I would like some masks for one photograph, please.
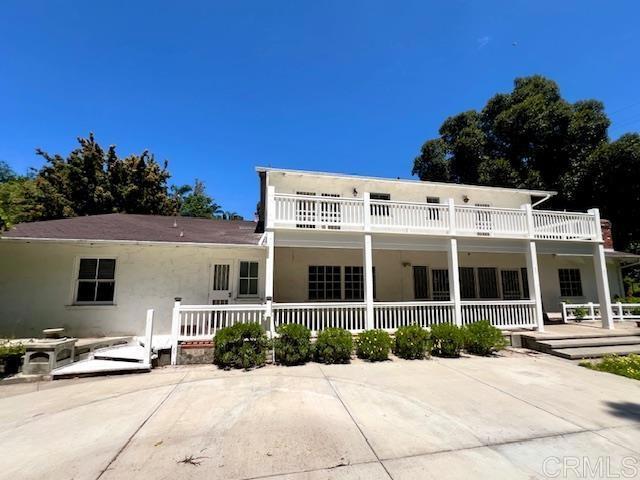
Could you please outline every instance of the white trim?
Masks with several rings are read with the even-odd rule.
[[[74,268],[72,276],[72,281],[71,298],[69,304],[65,306],[74,307],[99,307],[104,306],[108,307],[117,305],[117,299],[118,273],[118,255],[76,255],[73,262]],[[80,262],[84,259],[90,260],[94,259],[99,260],[103,259],[108,260],[114,260],[114,278],[113,276],[114,288],[113,297],[112,301],[105,302],[91,301],[77,301],[78,286],[80,281],[79,274]],[[92,280],[84,279],[86,281],[90,281]],[[96,278],[94,281],[99,282]],[[95,268],[99,268],[98,264]]]
[[[428,186],[433,186],[450,187],[458,189],[471,189],[495,191],[504,191],[536,196],[548,196],[547,199],[558,194],[554,191],[532,190],[501,187],[495,187],[444,182],[425,181],[409,179],[393,179],[381,177],[375,177],[350,174],[289,169],[285,169],[257,166],[255,172],[267,172],[315,176],[331,177],[343,179],[358,179],[366,181],[374,181],[394,183],[401,183],[418,184]]]
[[[0,237],[0,241],[5,242],[24,242],[28,243],[33,242],[64,243],[93,244],[109,244],[132,245],[167,246],[215,247],[224,248],[239,248],[243,247],[247,248],[264,249],[267,247],[257,244],[232,244],[210,243],[188,242],[173,242],[151,241],[125,240],[79,239],[40,238],[38,237]]]

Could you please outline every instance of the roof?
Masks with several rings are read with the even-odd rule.
[[[150,242],[244,245],[258,245],[262,234],[256,232],[256,223],[251,221],[231,220],[215,220],[198,218],[114,213],[109,214],[79,217],[19,224],[9,231],[2,233],[3,239],[33,239],[58,240]]]
[[[375,177],[352,174],[337,173],[313,171],[290,169],[285,169],[257,166],[256,172],[265,172],[288,173],[305,175],[326,176],[351,179],[355,178],[358,179],[372,181],[395,182],[436,186],[454,187],[455,188],[493,190],[513,192],[534,196],[546,197],[558,195],[555,191],[534,190],[514,188],[479,185],[464,184],[449,182],[442,182],[426,181],[410,179]]]
[[[610,258],[614,258],[634,260],[640,260],[640,255],[631,253],[611,250],[605,250],[605,256]]]

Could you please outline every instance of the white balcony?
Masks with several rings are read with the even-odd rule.
[[[501,238],[529,238],[545,240],[568,240],[601,241],[601,234],[598,215],[593,211],[586,213],[532,210],[525,208],[502,208],[444,204],[420,203],[353,198],[286,194],[270,192],[267,207],[268,225],[275,229],[362,231],[396,233],[408,233],[434,235],[481,236]]]

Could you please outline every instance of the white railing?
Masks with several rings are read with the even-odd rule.
[[[419,325],[424,328],[437,324],[453,322],[453,313],[454,307],[453,302],[374,302],[374,328],[393,331],[400,327],[415,324]]]
[[[516,328],[531,328],[536,326],[535,302],[530,300],[518,300],[510,301],[500,300],[498,301],[462,301],[462,321],[463,325],[482,320],[487,320],[494,326],[501,329]]]
[[[268,329],[264,322],[265,306],[258,304],[252,305],[234,304],[232,305],[226,304],[224,305],[181,305],[178,310],[178,320],[177,335],[179,341],[190,340],[212,340],[217,330],[223,328],[239,323],[259,323]]]
[[[371,231],[427,233],[433,235],[446,235],[453,231],[456,235],[469,236],[492,236],[506,238],[530,238],[553,240],[601,240],[601,233],[594,213],[563,212],[532,210],[530,223],[526,209],[456,205],[453,209],[453,226],[448,204],[440,204],[377,200],[367,201],[357,198],[271,193],[267,214],[274,228],[315,229],[355,231],[365,231],[365,221],[369,218]],[[369,211],[365,213],[368,204]]]
[[[274,325],[276,328],[281,325],[294,323],[305,325],[314,335],[325,328],[336,327],[346,329],[353,333],[364,331],[366,327],[366,308],[363,302],[351,302],[319,303],[273,303],[273,310]]]
[[[456,206],[455,211],[456,233],[460,234],[483,235],[493,235],[515,237],[524,237],[528,235],[528,227],[526,211],[519,209],[496,208],[490,207],[462,206]]]
[[[569,240],[580,239],[585,240],[600,239],[601,232],[594,221],[594,215],[587,213],[582,213],[547,211],[533,210],[533,217],[535,239]]]
[[[371,226],[373,230],[399,230],[411,232],[425,231],[446,233],[449,229],[449,219],[448,206],[436,204],[403,202],[399,202],[376,200],[370,200],[371,220]]]
[[[353,198],[305,195],[275,194],[273,203],[275,210],[275,226],[293,227],[303,229],[335,229],[362,230],[364,223],[363,199]]]
[[[562,302],[562,318],[565,323],[570,320],[576,321],[589,320],[601,320],[600,309],[600,305],[597,303],[571,304]],[[622,321],[640,321],[640,303],[618,303],[612,303],[612,319]]]

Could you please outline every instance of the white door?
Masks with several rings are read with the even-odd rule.
[[[212,279],[209,291],[209,303],[214,305],[221,304],[228,304],[232,294],[231,289],[230,277],[231,273],[231,262],[226,262],[222,263],[219,263],[212,266]]]

